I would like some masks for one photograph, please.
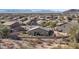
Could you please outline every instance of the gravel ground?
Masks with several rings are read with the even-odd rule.
[[[65,48],[73,48],[68,46],[69,45],[57,43],[58,42],[62,41],[60,40],[55,40],[57,41],[51,40],[45,41],[36,39],[32,39],[24,41],[23,40],[19,40],[5,39],[1,39],[0,42],[0,49],[52,49]]]

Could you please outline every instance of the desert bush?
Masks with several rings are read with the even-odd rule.
[[[64,16],[61,16],[60,18],[60,22],[61,21],[65,20]]]
[[[78,24],[79,22],[79,17],[77,20]]]
[[[50,21],[46,21],[42,23],[43,28],[44,27],[48,27],[52,28],[56,27],[57,22]]]
[[[0,25],[0,34],[2,38],[8,38],[8,36],[10,33],[10,29],[6,26]]]
[[[72,47],[74,49],[79,49],[79,43],[70,43],[72,42],[68,43],[68,46]]]
[[[79,30],[78,26],[72,26],[70,29],[69,33],[70,37],[69,38],[71,42],[77,42],[77,40],[79,37],[77,36],[79,32]]]
[[[72,18],[71,17],[67,17],[68,19],[68,21],[72,21]]]

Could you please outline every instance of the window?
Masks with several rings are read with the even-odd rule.
[[[34,32],[34,36],[40,36],[40,33],[38,32]]]

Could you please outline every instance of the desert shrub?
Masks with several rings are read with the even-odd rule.
[[[44,27],[48,27],[52,28],[56,27],[57,22],[50,21],[46,21],[42,23],[43,28]]]
[[[1,21],[0,22],[2,24],[6,22],[3,20]]]
[[[77,20],[78,24],[79,22],[79,17]]]
[[[10,29],[6,26],[0,25],[0,34],[2,38],[8,38],[9,32],[10,34]]]
[[[68,43],[69,45],[70,46],[76,49],[79,49],[79,27],[78,26],[75,26],[71,27],[71,28],[69,32],[70,36],[69,38],[70,42]]]
[[[45,21],[41,23],[41,26],[46,27],[46,21]]]
[[[78,26],[72,26],[70,29],[69,33],[70,37],[69,38],[71,42],[76,42],[77,40],[76,41],[77,38],[77,34],[78,36],[77,32],[78,34],[79,30]]]
[[[23,34],[27,34],[27,32],[26,31],[22,31]]]
[[[79,49],[79,43],[70,43],[72,42],[68,43],[68,47],[69,46],[75,49]]]
[[[61,15],[60,20],[61,21],[65,20],[63,15],[62,17]]]
[[[72,21],[72,18],[71,17],[67,17],[68,19],[68,21]]]

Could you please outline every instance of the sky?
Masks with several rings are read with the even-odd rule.
[[[0,9],[0,12],[4,12],[8,10],[8,11],[12,10],[10,11],[15,10],[20,10],[18,11],[23,10],[21,11],[26,10],[38,11],[45,10],[56,11],[64,11],[68,9],[12,9],[8,8],[10,9]]]
[[[76,0],[0,0],[0,9],[69,9],[74,8],[79,9],[78,4],[79,6],[79,2]]]

